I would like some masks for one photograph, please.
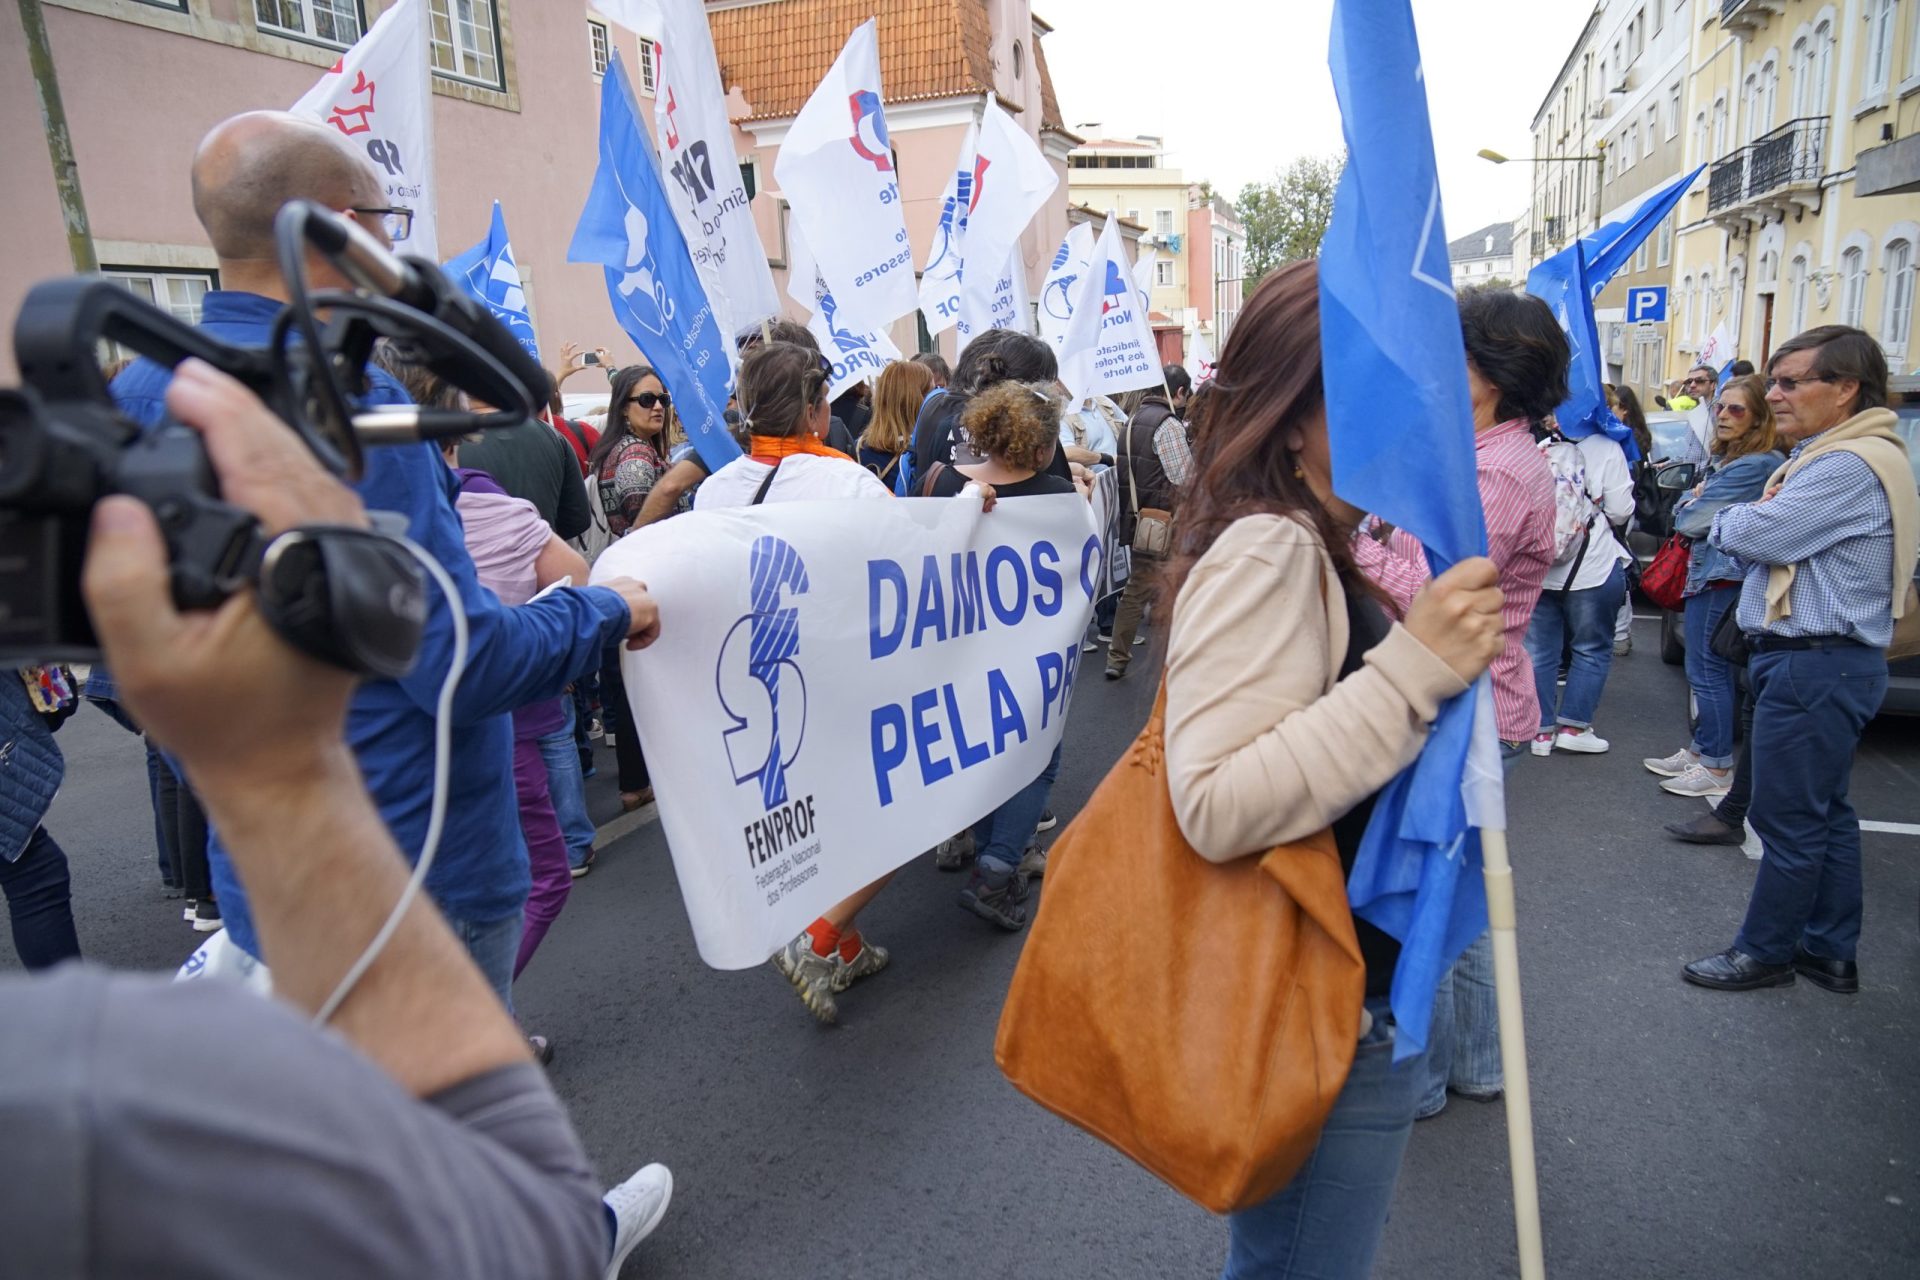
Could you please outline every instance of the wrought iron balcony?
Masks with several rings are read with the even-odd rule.
[[[1536,230],[1530,233],[1530,255],[1532,259],[1539,260],[1545,257],[1546,251],[1546,237],[1544,232]]]
[[[1747,199],[1760,199],[1784,188],[1805,185],[1817,185],[1822,175],[1829,123],[1826,117],[1810,117],[1792,121],[1762,137],[1748,147],[1746,194]]]
[[[1742,148],[1713,164],[1709,178],[1709,213],[1715,213],[1741,203],[1746,193],[1746,174],[1749,148]]]

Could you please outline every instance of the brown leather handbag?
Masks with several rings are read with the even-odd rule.
[[[1285,1185],[1308,1156],[1351,1067],[1359,1032],[1366,978],[1331,832],[1219,865],[1205,860],[1188,844],[1177,825],[1163,762],[1164,682],[1144,730],[1051,849],[1043,899],[1017,968],[998,1030],[995,1058],[1006,1077],[1027,1096],[1116,1148],[1210,1211],[1224,1212],[1259,1204]]]

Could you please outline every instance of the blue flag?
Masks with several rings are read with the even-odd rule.
[[[1704,164],[1646,199],[1628,215],[1604,226],[1581,241],[1586,264],[1587,286],[1591,296],[1596,296],[1629,261],[1633,254],[1671,212],[1704,169]]]
[[[664,383],[680,422],[705,465],[713,472],[742,454],[722,420],[731,382],[726,343],[664,189],[655,153],[641,126],[624,68],[616,52],[603,78],[598,163],[591,190],[568,251],[568,261],[602,263],[614,315]]]
[[[510,244],[500,203],[496,200],[493,204],[489,233],[484,240],[444,264],[444,268],[460,289],[484,305],[513,335],[537,362],[539,357],[534,329],[531,323],[521,278]]]
[[[1407,530],[1423,542],[1434,573],[1486,549],[1463,340],[1451,278],[1420,56],[1408,0],[1336,0],[1329,58],[1349,155],[1320,257],[1321,343],[1334,488],[1342,498]],[[1492,705],[1482,687],[1444,706],[1421,757],[1379,794],[1348,883],[1354,911],[1403,942],[1391,989],[1398,1061],[1425,1051],[1436,987],[1457,957],[1488,925],[1478,846],[1463,788],[1475,735],[1485,737],[1479,759],[1492,747],[1490,718],[1476,725],[1476,704]],[[1472,816],[1491,823],[1500,806],[1497,764],[1489,782],[1481,770]]]

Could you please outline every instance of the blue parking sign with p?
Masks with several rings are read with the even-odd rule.
[[[1666,286],[1633,288],[1628,290],[1626,306],[1626,320],[1630,323],[1666,321],[1668,292]]]

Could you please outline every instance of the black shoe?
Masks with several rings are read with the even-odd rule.
[[[1857,994],[1860,989],[1856,962],[1832,960],[1813,955],[1802,948],[1796,947],[1792,967],[1795,972],[1828,991],[1841,994]]]
[[[1744,828],[1731,826],[1710,813],[1684,823],[1664,823],[1664,830],[1682,841],[1693,844],[1738,846],[1744,843]]]
[[[536,1062],[543,1067],[550,1065],[553,1059],[554,1053],[553,1045],[548,1038],[540,1035],[529,1035],[525,1038]]]
[[[212,899],[201,899],[196,902],[193,923],[195,931],[205,933],[217,932],[224,925],[218,903]]]
[[[1766,964],[1733,947],[1722,952],[1688,964],[1683,969],[1683,978],[1693,984],[1719,990],[1742,991],[1794,984],[1796,966],[1792,964]]]
[[[1058,824],[1058,820],[1055,814],[1050,810],[1044,810],[1036,826],[1036,832],[1046,832],[1054,829]]]
[[[966,909],[1008,931],[1018,931],[1024,928],[1028,918],[1027,900],[1029,895],[1027,879],[1012,870],[986,862],[976,862],[969,881],[959,895],[960,904]]]

